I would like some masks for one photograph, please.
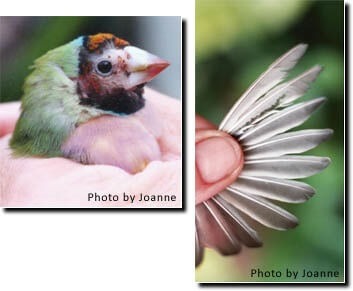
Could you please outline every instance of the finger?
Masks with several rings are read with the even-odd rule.
[[[200,203],[212,197],[235,181],[242,169],[244,161],[243,153],[239,144],[229,135],[223,132],[215,130],[197,130],[196,133],[196,204]]]
[[[10,103],[6,103],[0,104],[0,137],[1,137],[13,131],[15,127],[16,122],[20,114],[20,102],[8,102]]]
[[[204,118],[198,115],[197,114],[195,119],[196,129],[215,129],[217,128],[216,125],[215,125]]]

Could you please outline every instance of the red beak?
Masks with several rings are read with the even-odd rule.
[[[135,87],[140,84],[146,83],[150,81],[154,78],[162,71],[170,65],[170,63],[148,52],[132,46],[128,46],[123,49],[129,56],[126,61],[127,65],[127,71],[129,72],[129,76],[124,88],[128,90]]]
[[[148,64],[147,70],[149,77],[153,78],[170,65],[170,63],[161,59],[157,62],[153,63],[149,65]]]

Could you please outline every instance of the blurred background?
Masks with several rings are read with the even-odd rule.
[[[317,64],[324,65],[324,70],[310,90],[300,101],[321,96],[327,96],[328,100],[301,128],[332,128],[335,132],[333,138],[306,154],[310,155],[329,156],[332,160],[331,165],[323,172],[304,180],[318,190],[316,195],[305,204],[285,205],[286,209],[295,214],[301,221],[296,229],[285,232],[267,230],[259,225],[257,229],[264,242],[264,247],[256,249],[249,249],[245,247],[239,256],[223,257],[211,250],[207,250],[203,262],[196,270],[196,281],[288,281],[284,278],[253,278],[249,276],[251,268],[259,268],[264,271],[278,270],[283,272],[287,269],[299,271],[304,269],[309,270],[340,271],[340,278],[309,278],[308,281],[343,281],[344,245],[344,85],[344,1],[310,1],[294,0],[288,1],[266,0],[196,0],[196,112],[218,125],[237,99],[262,72],[281,55],[300,42],[310,44],[307,52],[289,77],[293,76]]]
[[[127,40],[133,45],[150,52],[170,62],[170,66],[154,80],[149,83],[150,87],[175,98],[181,99],[181,17],[170,16],[166,17],[154,17],[0,17],[0,33],[1,37],[0,46],[0,102],[19,100],[22,94],[22,87],[25,77],[30,73],[29,66],[33,64],[33,61],[50,50],[66,43],[82,35],[89,35],[101,32],[112,33],[119,37]]]

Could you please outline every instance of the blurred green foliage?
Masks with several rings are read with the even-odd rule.
[[[344,1],[305,1],[301,0],[283,1],[261,0],[196,0],[196,112],[218,125],[236,100],[259,75],[276,59],[298,43],[308,43],[310,47],[289,78],[317,64],[323,65],[325,69],[310,90],[300,101],[319,96],[327,96],[328,100],[301,128],[333,128],[335,132],[331,139],[308,153],[308,155],[329,156],[332,160],[331,165],[321,173],[304,180],[317,189],[317,194],[305,204],[284,206],[299,218],[301,223],[296,229],[286,232],[267,230],[261,226],[257,228],[264,241],[264,247],[257,249],[245,249],[239,256],[223,257],[211,250],[207,250],[203,263],[196,269],[196,281],[292,281],[286,278],[251,278],[249,274],[252,268],[284,271],[288,268],[294,270],[336,270],[340,272],[340,278],[328,278],[327,281],[343,281],[344,245],[344,97],[344,59],[343,55],[344,43]],[[312,278],[308,281],[326,281],[321,278]]]
[[[29,67],[32,65],[34,60],[49,50],[58,46],[76,37],[79,30],[87,18],[83,17],[56,17],[48,18],[45,17],[41,18],[37,18],[32,25],[37,28],[32,31],[29,28],[30,36],[27,35],[24,39],[28,38],[30,40],[22,43],[20,38],[17,43],[18,47],[13,48],[16,52],[15,56],[11,59],[11,62],[5,59],[7,55],[2,55],[1,65],[1,87],[0,102],[18,100],[22,94],[22,85],[26,76],[30,73]]]

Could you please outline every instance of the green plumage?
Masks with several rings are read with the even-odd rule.
[[[79,72],[79,53],[82,42],[81,37],[73,41],[50,51],[43,56],[36,60],[33,67],[34,71],[26,78],[24,86],[24,94],[22,98],[22,112],[16,126],[10,145],[16,156],[31,155],[52,157],[57,156],[61,156],[60,147],[77,125],[100,113],[96,110],[79,105],[79,97],[77,94],[77,79]]]

